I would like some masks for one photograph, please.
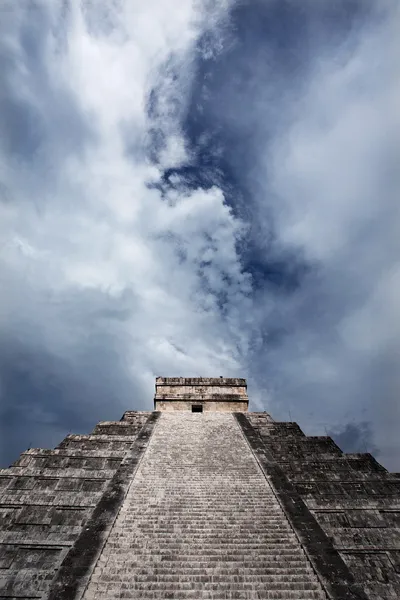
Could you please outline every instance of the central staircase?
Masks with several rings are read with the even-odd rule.
[[[325,600],[327,597],[283,511],[255,459],[232,413],[162,412],[148,446],[117,518],[104,546],[84,595],[84,600],[145,599],[205,599],[209,600],[238,599]]]

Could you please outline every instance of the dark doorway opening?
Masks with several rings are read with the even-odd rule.
[[[192,405],[192,412],[203,412],[203,406],[201,405]]]

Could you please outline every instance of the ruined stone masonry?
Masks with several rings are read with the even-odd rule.
[[[369,454],[343,454],[330,437],[306,437],[296,423],[277,423],[266,413],[248,412],[246,382],[242,379],[210,378],[156,378],[155,412],[128,411],[119,422],[100,422],[90,435],[68,435],[55,450],[29,449],[10,468],[0,470],[0,598],[56,600],[173,599],[400,600],[400,474],[389,473]]]

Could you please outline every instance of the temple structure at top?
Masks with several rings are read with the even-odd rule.
[[[248,401],[246,380],[241,378],[207,378],[157,377],[154,404],[155,411],[177,411],[208,412],[212,411],[225,412],[248,412]]]

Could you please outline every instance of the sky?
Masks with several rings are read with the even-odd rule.
[[[400,110],[400,12],[397,0],[218,0],[95,0],[2,1],[0,13],[0,463],[7,467],[26,447],[55,447],[67,433],[88,433],[99,420],[118,420],[125,410],[153,410],[155,376],[247,377],[251,411],[269,411],[275,420],[296,420],[308,435],[332,435],[345,452],[372,452],[387,469],[400,472]]]

